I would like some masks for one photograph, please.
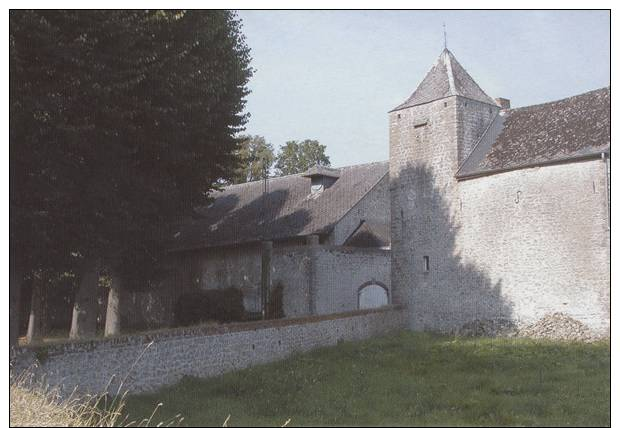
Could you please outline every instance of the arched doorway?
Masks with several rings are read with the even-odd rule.
[[[389,304],[389,290],[385,285],[377,281],[371,281],[363,284],[358,290],[358,309],[367,309],[381,307]]]

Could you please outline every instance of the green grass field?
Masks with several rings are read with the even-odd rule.
[[[187,378],[177,385],[152,394],[129,397],[127,410],[130,417],[150,414],[157,403],[162,402],[158,420],[167,419],[180,412],[185,418],[183,425],[221,425],[230,414],[229,426],[282,425],[290,418],[289,426],[314,425],[533,425],[559,426],[580,425],[610,425],[610,342],[590,344],[553,343],[519,339],[469,339],[411,333],[400,333],[383,338],[344,344],[293,357],[284,361],[248,369],[206,380]]]

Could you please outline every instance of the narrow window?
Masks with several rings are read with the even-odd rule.
[[[429,256],[423,256],[423,264],[424,272],[429,272],[430,269]]]
[[[399,114],[397,114],[397,119],[400,119],[401,117],[401,115]]]
[[[447,107],[448,103],[446,102],[444,102],[444,107]]]

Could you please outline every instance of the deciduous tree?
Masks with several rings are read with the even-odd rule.
[[[330,166],[330,162],[329,157],[325,154],[326,146],[321,144],[317,141],[308,139],[301,142],[295,141],[288,141],[279,151],[275,167],[278,175],[289,175],[303,172],[314,166]]]
[[[269,175],[271,169],[275,160],[275,156],[273,146],[265,141],[264,137],[258,136],[241,136],[239,139],[239,148],[237,152],[238,164],[231,181],[234,184],[242,183],[259,180]]]

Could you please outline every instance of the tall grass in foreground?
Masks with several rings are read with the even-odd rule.
[[[126,399],[125,394],[112,397],[105,393],[94,395],[78,396],[75,392],[68,396],[63,398],[58,388],[51,388],[40,381],[35,381],[31,371],[27,371],[17,376],[11,374],[10,385],[10,426],[37,426],[104,427],[135,426],[139,427],[158,426],[175,426],[180,425],[183,419],[179,414],[166,421],[154,422],[157,412],[162,404],[158,404],[148,418],[129,421],[127,417],[123,415]]]

